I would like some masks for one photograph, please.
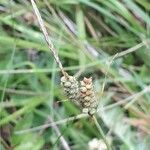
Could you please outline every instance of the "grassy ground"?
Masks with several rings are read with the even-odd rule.
[[[63,65],[68,73],[72,75],[80,75],[79,79],[92,76],[99,104],[98,111],[96,117],[113,149],[126,150],[148,150],[150,145],[150,4],[149,0],[46,0],[37,0],[36,2],[53,43],[58,52]],[[1,0],[0,3],[0,116],[1,136],[0,138],[2,150],[29,150],[58,149],[67,149],[80,150],[89,148],[89,142],[96,138],[101,140],[102,138],[92,119],[81,115],[79,119],[73,119],[70,117],[79,115],[81,113],[80,109],[70,102],[58,102],[67,99],[60,85],[60,80],[61,74],[47,45],[40,30],[37,19],[33,12],[32,6],[29,0]],[[103,95],[100,94],[104,81],[106,86]],[[117,52],[118,54],[114,59],[109,67],[109,63]],[[49,125],[48,129],[43,125]],[[102,147],[103,142],[99,143]]]

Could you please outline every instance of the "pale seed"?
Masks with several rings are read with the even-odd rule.
[[[66,82],[66,79],[64,75],[62,78],[61,76],[61,82]]]
[[[87,94],[88,96],[92,94],[92,91],[87,90],[89,91],[86,92],[86,96]]]
[[[74,94],[75,92],[75,90],[69,90],[70,95],[71,94]]]
[[[71,86],[71,82],[65,82],[64,86],[66,87],[70,87]]]
[[[83,93],[87,91],[86,87],[81,87],[80,89],[82,93],[83,91]]]
[[[86,84],[82,81],[80,81],[81,86],[85,86]]]
[[[88,96],[87,96],[83,99],[86,101],[90,101],[91,98]]]
[[[70,82],[74,82],[75,80],[76,79],[72,76],[69,76],[69,80]]]
[[[86,102],[83,103],[84,107],[89,107],[90,105],[90,103]]]
[[[82,111],[82,113],[88,113],[88,108],[83,108]]]
[[[86,84],[86,88],[89,90],[92,89],[92,84],[88,84],[87,86]]]

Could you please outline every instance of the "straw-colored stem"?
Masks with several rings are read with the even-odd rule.
[[[50,50],[51,50],[55,60],[61,70],[62,74],[66,77],[68,77],[67,71],[66,73],[59,58],[58,53],[57,55],[56,50],[53,45],[49,37],[48,33],[44,24],[42,18],[38,9],[34,0],[31,0],[32,6],[34,10],[36,16],[41,29],[44,36],[45,40],[47,43]]]

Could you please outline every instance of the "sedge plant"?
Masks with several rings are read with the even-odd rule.
[[[98,105],[98,101],[96,97],[93,85],[92,77],[86,78],[88,77],[84,77],[83,80],[80,81],[80,85],[76,77],[68,74],[65,70],[57,53],[57,51],[54,47],[50,39],[47,31],[41,16],[36,4],[34,0],[31,0],[32,6],[36,16],[42,32],[44,36],[46,42],[48,46],[51,51],[56,62],[61,71],[62,75],[61,79],[61,83],[68,98],[69,99],[80,108],[83,113],[86,113],[93,119],[96,126],[106,145],[108,150],[110,150],[112,149],[107,140],[102,129],[95,116],[95,114],[97,110]],[[104,87],[105,84],[104,84],[102,89],[102,93],[103,93]]]

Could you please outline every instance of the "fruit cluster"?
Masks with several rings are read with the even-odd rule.
[[[87,112],[90,114],[88,115],[93,115],[96,111],[98,104],[97,99],[96,99],[94,91],[92,82],[92,78],[91,77],[89,78],[85,78],[81,81],[80,82],[81,86],[80,84],[80,98],[81,98],[80,102],[82,106],[83,110],[82,110],[83,112]]]
[[[68,77],[63,76],[62,78],[61,76],[61,84],[63,87],[66,94],[68,98],[74,102],[75,104],[80,105],[79,102],[79,98],[80,100],[79,95],[79,87],[78,82],[75,77],[71,76],[66,76]]]
[[[96,99],[94,91],[92,82],[92,78],[85,78],[81,81],[80,82],[80,89],[78,82],[75,77],[71,76],[65,77],[64,75],[61,79],[61,84],[64,88],[64,90],[69,99],[70,99],[76,104],[82,108],[82,112],[87,113],[90,115],[93,115],[96,111],[98,104],[97,99]]]

